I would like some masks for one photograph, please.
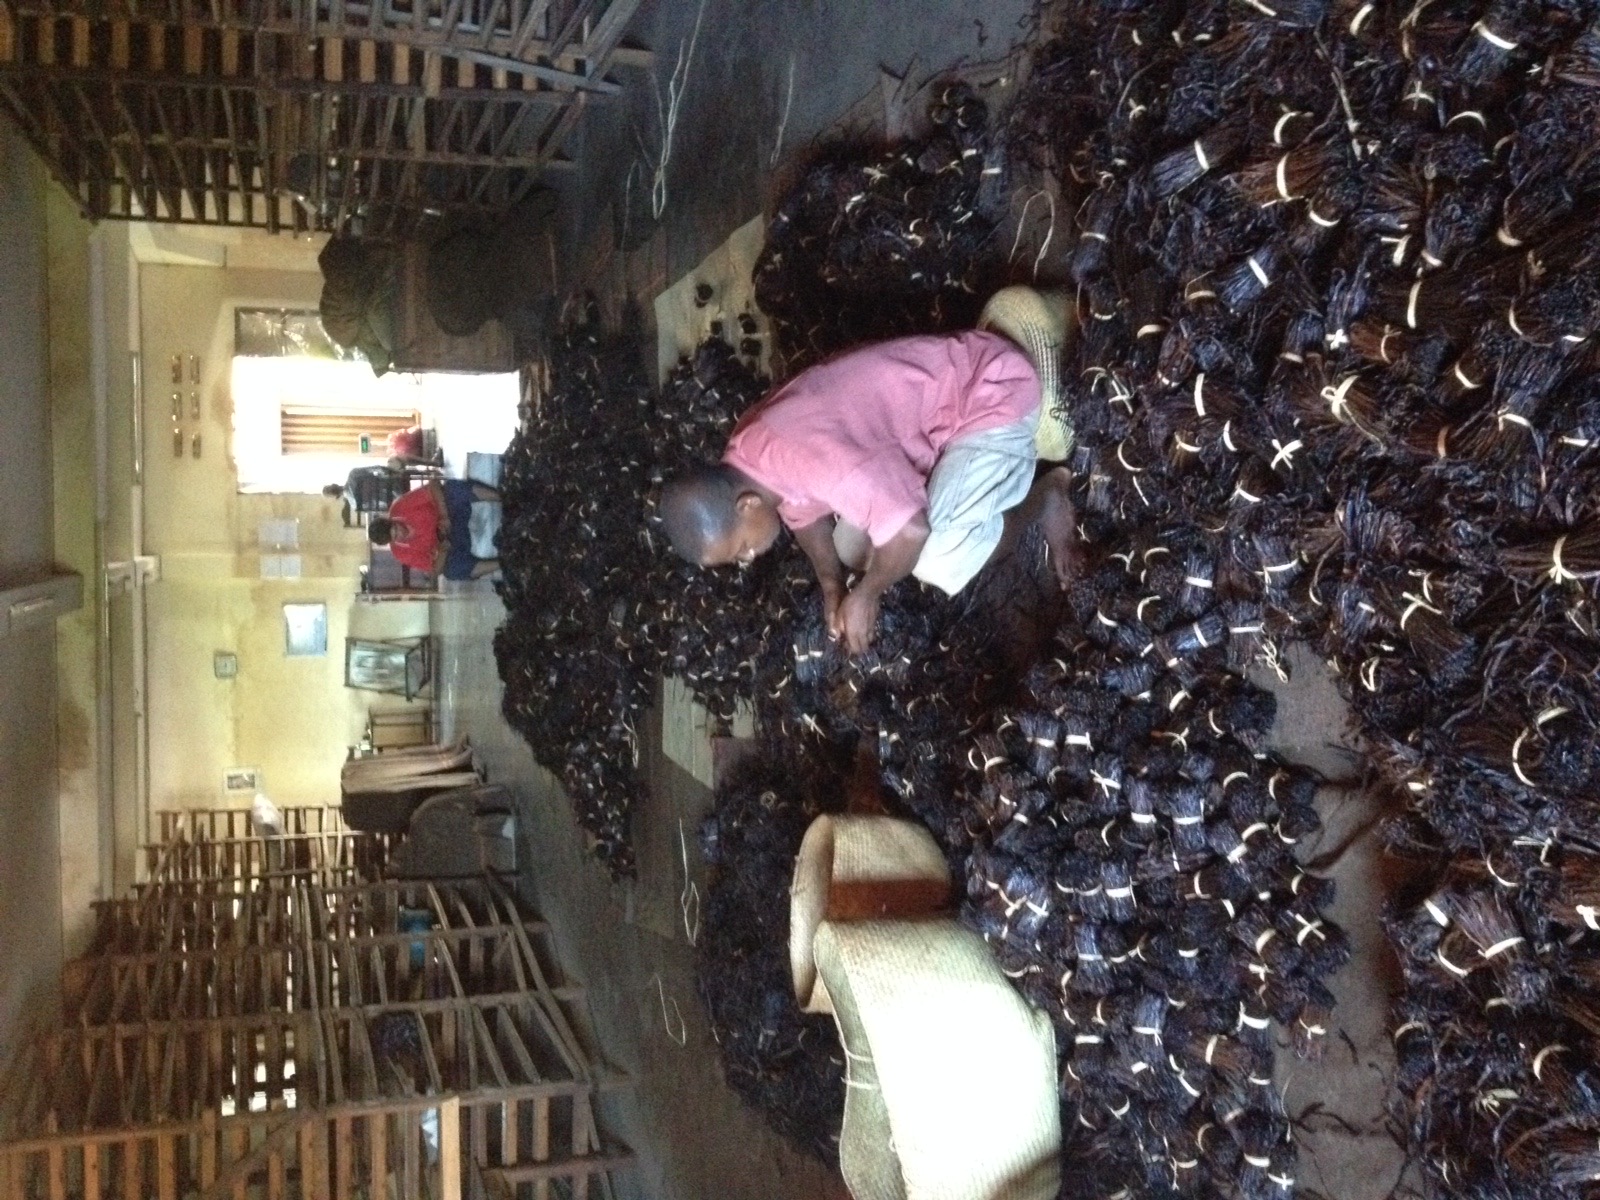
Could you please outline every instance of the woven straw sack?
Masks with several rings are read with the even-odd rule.
[[[826,989],[819,981],[812,956],[812,939],[823,919],[838,921],[877,917],[913,917],[940,914],[950,906],[951,881],[946,861],[928,831],[915,823],[879,815],[823,815],[810,824],[797,857],[791,891],[790,956],[796,996],[805,1012],[832,1012]]]
[[[978,328],[1002,334],[1024,350],[1039,376],[1042,396],[1039,427],[1034,438],[1037,457],[1047,462],[1063,462],[1071,452],[1076,437],[1062,410],[1061,362],[1076,331],[1075,311],[1070,297],[1062,291],[1041,291],[1025,286],[1012,286],[1000,290],[990,298],[979,318]]]
[[[1053,1028],[1047,1017],[1031,1008],[1001,974],[986,944],[975,933],[946,918],[929,920],[822,922],[814,939],[817,967],[828,988],[848,1063],[846,1103],[840,1146],[842,1174],[855,1200],[1054,1200],[1060,1185],[1060,1118]]]

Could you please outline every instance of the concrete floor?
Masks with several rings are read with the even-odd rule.
[[[655,87],[638,72],[625,75],[626,93],[613,104],[593,107],[570,140],[568,154],[580,165],[553,181],[558,213],[548,253],[559,257],[557,289],[590,288],[607,304],[634,297],[645,303],[698,263],[745,221],[759,214],[812,141],[870,95],[894,93],[901,77],[918,82],[940,71],[1003,58],[1034,32],[1034,0],[698,0],[647,0],[629,27],[629,38],[656,51]],[[651,200],[666,127],[673,132],[656,213]],[[681,88],[674,90],[671,77],[681,60]]]
[[[1303,1120],[1296,1134],[1301,1150],[1299,1184],[1332,1200],[1383,1200],[1391,1195],[1405,1170],[1405,1156],[1389,1133],[1384,1105],[1396,1063],[1389,1031],[1390,998],[1400,985],[1399,968],[1379,923],[1387,876],[1394,863],[1382,853],[1377,823],[1383,814],[1374,795],[1362,791],[1349,710],[1337,692],[1329,668],[1305,646],[1295,646],[1285,655],[1290,681],[1260,676],[1256,681],[1275,690],[1280,704],[1271,745],[1282,757],[1314,768],[1329,781],[1317,798],[1325,828],[1300,848],[1300,859],[1335,881],[1339,890],[1328,916],[1345,929],[1352,945],[1352,961],[1328,983],[1337,1001],[1323,1059],[1314,1063],[1299,1062],[1288,1049],[1279,1050],[1276,1077],[1287,1111]]]
[[[440,640],[441,664],[436,694],[446,719],[445,736],[467,733],[493,781],[511,786],[518,800],[522,895],[549,923],[559,959],[574,981],[586,987],[592,1037],[603,1059],[633,1079],[632,1088],[606,1096],[601,1109],[604,1130],[636,1151],[638,1168],[617,1177],[621,1200],[844,1200],[848,1195],[823,1167],[789,1149],[722,1081],[716,1051],[694,990],[692,950],[682,924],[679,896],[684,884],[677,840],[680,819],[687,836],[692,869],[704,887],[694,832],[711,799],[709,790],[664,758],[648,764],[655,790],[653,805],[635,818],[641,837],[638,881],[617,886],[588,854],[567,800],[554,779],[533,763],[525,743],[499,718],[500,687],[490,643],[505,611],[487,585],[473,585],[435,602],[434,629]]]

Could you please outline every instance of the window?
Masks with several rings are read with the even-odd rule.
[[[283,403],[280,407],[281,454],[354,454],[381,459],[388,457],[387,442],[390,435],[417,425],[420,418],[416,410],[393,410],[349,411]]]
[[[326,335],[318,311],[240,307],[235,310],[235,355],[247,357],[307,357],[348,361],[363,361],[360,352],[338,346]]]
[[[233,454],[241,492],[314,493],[329,483],[341,482],[357,466],[381,463],[389,457],[388,435],[421,423],[417,376],[393,375],[377,378],[361,355],[341,349],[329,340],[315,310],[242,308],[235,310],[235,356],[232,364]]]
[[[240,308],[235,310],[235,354],[231,363],[232,452],[240,493],[318,493],[329,483],[343,483],[352,468],[383,463],[389,456],[388,435],[399,429],[421,425],[444,451],[449,472],[465,476],[469,451],[501,452],[515,430],[521,386],[518,374],[409,373],[394,371],[377,378],[364,358],[336,347],[327,337],[315,310]]]

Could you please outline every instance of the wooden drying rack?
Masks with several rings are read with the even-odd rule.
[[[246,812],[158,813],[159,842],[145,850],[150,876],[130,897],[98,904],[94,949],[63,972],[64,1018],[34,1040],[0,1092],[0,1127],[17,1132],[0,1145],[0,1200],[482,1200],[548,1199],[557,1180],[575,1197],[612,1196],[610,1173],[632,1157],[602,1138],[592,1107],[596,1094],[627,1081],[594,1065],[576,1025],[584,990],[559,981],[543,921],[527,918],[497,879],[397,882],[378,878],[391,839],[344,829],[336,808],[290,808],[281,839],[254,836]]]
[[[0,102],[90,219],[113,218],[299,231],[340,229],[359,215],[369,235],[405,237],[429,214],[509,209],[536,185],[542,170],[569,166],[562,147],[587,105],[620,93],[610,68],[650,66],[650,52],[620,44],[640,0],[64,0],[0,0]],[[291,184],[310,193],[309,205],[291,197]]]

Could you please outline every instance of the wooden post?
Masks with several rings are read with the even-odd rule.
[[[55,65],[56,59],[56,24],[53,16],[45,16],[37,20],[37,60],[39,65],[47,67]]]
[[[408,1111],[401,1114],[397,1119],[402,1166],[401,1195],[408,1198],[421,1195],[421,1178],[420,1147],[421,1135],[417,1113]]]
[[[3,1171],[0,1171],[0,1182],[4,1187],[4,1200],[27,1200],[26,1181],[26,1160],[23,1151],[0,1151],[3,1156]]]
[[[328,1200],[328,1167],[326,1159],[327,1121],[321,1117],[304,1122],[299,1131],[299,1152],[301,1195],[302,1200]]]
[[[501,1101],[501,1137],[500,1158],[502,1166],[511,1166],[517,1162],[519,1153],[519,1103],[513,1099],[508,1098]],[[534,1130],[537,1139],[537,1123]]]

